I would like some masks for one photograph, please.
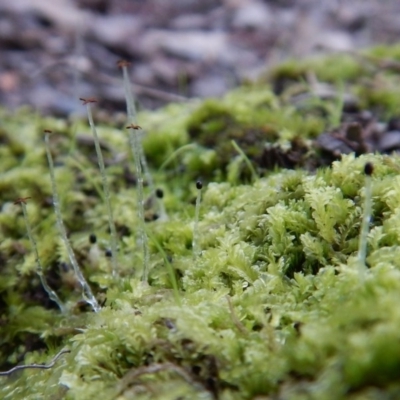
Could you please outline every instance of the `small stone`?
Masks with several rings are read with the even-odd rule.
[[[399,150],[400,148],[400,131],[392,131],[385,133],[381,136],[378,147],[380,151],[388,152],[390,151]]]
[[[233,22],[232,24],[234,28],[249,29],[263,29],[271,25],[272,21],[272,16],[270,11],[267,5],[261,2],[255,1],[238,8],[233,18]]]

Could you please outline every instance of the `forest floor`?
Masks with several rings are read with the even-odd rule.
[[[220,96],[244,81],[255,79],[264,71],[289,58],[304,58],[316,54],[336,52],[355,52],[372,45],[394,43],[400,36],[400,3],[396,0],[356,0],[351,2],[335,0],[268,0],[177,0],[173,1],[151,0],[145,2],[138,0],[56,0],[49,2],[38,0],[0,0],[0,104],[12,108],[27,104],[44,113],[63,116],[82,111],[78,97],[96,96],[101,102],[101,107],[112,112],[124,109],[124,97],[122,89],[116,89],[119,77],[115,62],[122,58],[132,62],[132,77],[140,104],[145,108],[155,108],[172,101],[184,101],[188,98]]]

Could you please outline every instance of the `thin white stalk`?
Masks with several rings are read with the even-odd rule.
[[[36,242],[34,236],[33,236],[31,227],[28,216],[26,205],[24,199],[18,202],[21,206],[25,223],[28,236],[35,255],[35,259],[37,266],[37,273],[40,279],[42,285],[44,289],[48,295],[50,299],[56,303],[60,309],[61,313],[65,313],[66,309],[62,302],[54,290],[49,286],[45,277],[42,265],[40,260]]]
[[[242,158],[248,167],[251,173],[253,182],[256,182],[258,178],[258,175],[253,166],[250,160],[244,152],[239,146],[236,142],[235,140],[231,140],[231,142],[234,148],[239,154]]]
[[[149,259],[148,239],[145,227],[144,208],[143,180],[142,168],[139,157],[138,152],[138,146],[139,138],[136,130],[133,124],[130,128],[128,125],[129,137],[129,142],[134,156],[136,173],[137,179],[137,202],[139,226],[139,239],[141,243],[143,256],[143,272],[142,279],[145,283],[148,281]]]
[[[150,174],[148,168],[141,142],[141,137],[142,129],[137,123],[137,115],[133,93],[127,66],[128,62],[121,62],[120,65],[123,72],[123,84],[125,93],[127,108],[129,139],[130,146],[133,154],[137,179],[137,202],[139,226],[139,240],[142,247],[143,259],[143,269],[142,280],[147,283],[148,279],[149,265],[149,256],[148,239],[145,227],[144,210],[144,198],[143,177],[142,166],[152,193],[154,193],[153,182]]]
[[[361,268],[366,267],[367,242],[367,239],[369,231],[369,226],[371,217],[372,209],[372,201],[371,182],[371,178],[370,174],[365,174],[365,194],[363,216],[362,223],[360,232],[359,243],[358,260]]]
[[[196,199],[195,214],[192,243],[193,253],[194,260],[195,259],[200,255],[201,251],[200,251],[198,227],[199,219],[201,204],[201,192],[202,186],[203,186],[201,181],[197,181],[196,183],[196,187],[198,191]]]
[[[104,160],[101,149],[97,132],[94,122],[91,108],[91,104],[89,101],[85,101],[86,103],[88,119],[89,123],[94,139],[98,162],[99,167],[102,179],[103,188],[105,195],[105,202],[107,210],[110,233],[111,238],[112,264],[112,273],[115,278],[118,266],[117,261],[117,234],[112,211],[110,196],[110,191],[106,174]]]
[[[72,352],[68,349],[62,349],[61,351],[56,354],[50,362],[49,364],[39,364],[19,365],[14,367],[7,371],[1,372],[0,371],[0,376],[9,376],[14,372],[26,369],[49,369],[53,367],[58,359],[64,354]]]
[[[121,68],[123,72],[123,83],[127,106],[128,124],[132,124],[137,125],[137,113],[136,109],[134,96],[128,70],[127,63],[123,63]],[[138,137],[139,137],[137,149],[137,153],[143,168],[143,171],[152,195],[154,192],[154,185],[151,173],[150,173],[144,152],[142,144],[142,140],[143,130],[139,129],[137,133]]]
[[[162,199],[159,199],[157,198],[159,216],[157,220],[160,222],[163,222],[168,221],[169,218],[167,213],[163,202]]]
[[[158,211],[159,209],[159,216],[157,220],[160,222],[162,221],[166,221],[169,219],[167,214],[165,208],[163,201],[164,194],[162,190],[163,189],[157,189],[155,193],[156,200]]]
[[[90,287],[83,275],[75,257],[72,247],[68,238],[67,233],[62,218],[58,194],[55,177],[53,158],[52,157],[49,142],[49,135],[45,134],[45,144],[50,173],[53,196],[53,201],[57,222],[58,229],[65,246],[67,250],[70,261],[78,281],[81,286],[84,300],[91,305],[92,309],[97,312],[101,309],[95,297],[92,292]]]

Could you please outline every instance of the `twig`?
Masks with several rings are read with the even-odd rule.
[[[62,350],[58,353],[54,357],[49,364],[38,364],[22,365],[16,366],[7,371],[1,372],[0,371],[0,376],[8,376],[15,372],[19,370],[28,369],[49,369],[53,367],[58,359],[64,354],[72,352],[71,351],[67,349],[63,349],[65,350]]]

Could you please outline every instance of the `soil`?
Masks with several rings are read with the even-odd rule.
[[[77,98],[94,96],[100,100],[102,108],[111,112],[124,110],[124,95],[116,62],[122,58],[132,62],[131,72],[140,105],[145,108],[156,108],[172,101],[185,101],[189,98],[219,96],[242,82],[254,79],[262,72],[288,58],[303,58],[317,53],[336,52],[354,52],[377,43],[394,43],[400,35],[400,2],[396,0],[355,0],[351,2],[336,0],[224,0],[220,1],[204,0],[74,0],[54,0],[50,2],[39,0],[0,0],[0,104],[12,110],[22,105],[30,105],[42,113],[63,116],[85,112]]]

